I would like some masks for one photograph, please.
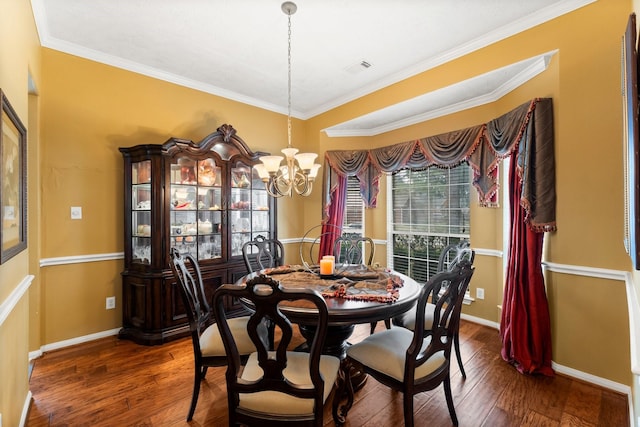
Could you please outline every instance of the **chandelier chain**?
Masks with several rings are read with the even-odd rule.
[[[290,148],[292,143],[291,140],[292,140],[291,133],[292,133],[291,126],[291,93],[292,89],[291,78],[291,33],[292,35],[291,27],[291,12],[287,13],[288,17],[288,114],[287,118],[288,122],[288,147]]]

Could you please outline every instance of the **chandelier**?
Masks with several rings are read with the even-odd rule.
[[[314,162],[318,155],[314,153],[298,153],[298,149],[292,147],[291,140],[291,17],[297,10],[296,4],[287,0],[281,6],[282,11],[288,16],[288,115],[287,119],[288,133],[288,147],[281,150],[285,157],[279,156],[262,156],[258,159],[262,162],[254,166],[260,178],[264,183],[268,194],[273,197],[292,196],[294,191],[299,195],[306,196],[311,194],[313,183],[321,165]],[[285,159],[285,164],[280,163]]]

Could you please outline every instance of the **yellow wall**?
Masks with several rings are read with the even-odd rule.
[[[51,344],[120,327],[122,259],[39,267],[39,261],[60,257],[119,253],[123,251],[122,159],[117,147],[163,142],[172,136],[198,141],[224,123],[230,123],[253,150],[277,152],[287,144],[285,116],[44,48],[40,50],[28,0],[3,2],[0,17],[0,85],[29,129],[30,195],[29,249],[0,268],[0,302],[4,301],[28,274],[36,275],[32,287],[0,326],[0,407],[5,425],[15,425],[27,397],[26,352]],[[496,117],[535,97],[553,97],[556,143],[558,231],[547,235],[546,261],[578,269],[591,268],[632,271],[622,244],[623,219],[620,72],[620,42],[632,4],[626,0],[600,0],[576,11],[303,122],[294,119],[293,142],[297,148],[321,152],[333,149],[379,147],[478,124]],[[550,268],[546,273],[553,339],[553,361],[559,365],[629,386],[633,384],[630,371],[629,330],[624,282],[563,272]],[[328,138],[322,129],[456,82],[557,49],[547,70],[497,102],[372,137]],[[502,258],[491,255],[502,251],[502,209],[471,208],[472,245],[485,251],[477,257],[472,289],[483,286],[486,298],[464,307],[465,314],[498,323],[502,292]],[[279,200],[279,238],[295,240],[321,221],[321,191],[319,181],[311,197]],[[386,180],[382,178],[378,209],[366,211],[366,233],[375,239],[386,240]],[[33,74],[40,96],[27,97],[27,69]],[[70,221],[69,206],[83,207],[83,220]],[[104,310],[105,296],[117,295],[117,310]],[[298,245],[287,244],[288,262],[295,261]],[[385,263],[386,249],[380,244],[375,260]]]
[[[30,294],[37,285],[33,284],[31,290],[27,287],[31,280],[31,261],[37,252],[37,243],[30,239],[27,249],[0,266],[0,412],[4,426],[18,426],[28,397],[28,362],[30,310]],[[36,112],[29,108],[28,79],[29,73],[37,84],[40,77],[40,49],[29,0],[0,1],[0,88],[4,93],[27,129],[32,131],[31,120]],[[28,145],[29,159],[37,150],[37,132],[34,136],[28,133]],[[37,195],[37,184],[29,175],[28,189]],[[32,206],[28,205],[29,219],[34,212]]]

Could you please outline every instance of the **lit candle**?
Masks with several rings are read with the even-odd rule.
[[[334,266],[334,261],[331,259],[326,259],[324,258],[320,260],[320,274],[323,275],[331,275],[333,274]]]

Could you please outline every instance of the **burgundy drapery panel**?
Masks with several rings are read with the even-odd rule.
[[[513,364],[522,372],[552,375],[551,362],[551,342],[549,312],[540,262],[543,232],[556,230],[555,213],[555,173],[553,115],[551,98],[539,98],[523,104],[511,111],[487,123],[465,129],[371,150],[326,151],[323,175],[323,222],[328,222],[332,194],[340,177],[356,175],[359,179],[362,196],[366,207],[376,207],[380,175],[406,168],[420,169],[435,165],[442,167],[453,167],[467,161],[474,171],[473,183],[478,192],[480,206],[492,206],[496,202],[498,183],[497,171],[499,162],[518,150],[512,163],[518,172],[509,183],[518,190],[511,205],[517,206],[511,238],[511,249],[508,261],[511,270],[507,275],[501,323],[504,359]]]
[[[512,364],[522,373],[535,374],[554,375],[551,363],[552,352],[549,310],[541,264],[544,233],[532,230],[525,222],[526,210],[521,203],[523,190],[520,177],[522,171],[520,162],[512,161],[509,170],[510,194],[511,242],[508,256],[507,273],[503,302],[500,332],[503,346],[501,353],[503,359]]]
[[[321,236],[319,250],[319,257],[318,262],[325,255],[331,255],[334,253],[333,249],[336,240],[340,235],[340,231],[343,225],[347,191],[347,176],[339,176],[336,183],[336,188],[331,192],[332,196],[332,202],[328,211],[327,221],[323,222],[321,230]]]

